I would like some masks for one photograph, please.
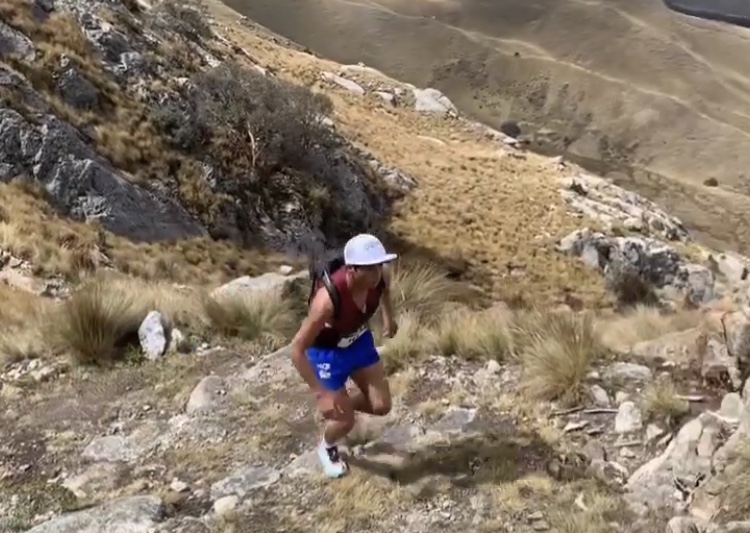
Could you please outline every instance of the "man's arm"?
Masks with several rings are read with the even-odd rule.
[[[315,390],[319,387],[316,375],[307,358],[305,351],[313,342],[325,324],[333,315],[333,304],[326,290],[318,290],[309,307],[308,313],[291,343],[291,355],[293,363],[298,372],[311,389]]]
[[[395,329],[395,323],[393,313],[393,309],[390,289],[391,283],[391,276],[390,269],[387,265],[383,267],[383,272],[382,274],[385,286],[381,296],[380,304],[383,323],[386,329],[391,335],[395,334],[395,331],[390,331],[391,329]]]

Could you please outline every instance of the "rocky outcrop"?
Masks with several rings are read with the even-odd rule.
[[[195,5],[181,5],[168,1],[152,7],[116,2],[63,0],[44,2],[44,8],[18,0],[18,10],[29,10],[30,23],[21,17],[0,26],[0,42],[4,56],[13,56],[15,69],[0,67],[0,90],[5,95],[0,112],[0,180],[23,178],[41,184],[58,210],[79,220],[98,220],[109,231],[138,240],[169,240],[208,235],[244,242],[259,241],[281,250],[310,252],[336,238],[336,224],[354,231],[374,228],[386,214],[389,196],[402,194],[415,186],[414,180],[336,135],[334,123],[327,118],[318,125],[305,125],[329,141],[309,146],[303,159],[274,168],[273,187],[261,190],[251,184],[260,179],[253,165],[223,160],[207,137],[210,109],[201,76],[239,62],[255,74],[249,81],[289,90],[267,70],[215,32]],[[52,39],[60,52],[52,62],[47,55],[35,54],[35,47]],[[388,190],[370,181],[373,175],[384,179]],[[337,224],[327,221],[325,212],[334,212]],[[248,94],[263,95],[261,89],[248,87]],[[64,31],[50,26],[62,22],[69,24]],[[218,119],[219,124],[230,124],[230,116]],[[323,73],[334,81],[343,79],[331,73]],[[204,191],[196,197],[190,190]]]

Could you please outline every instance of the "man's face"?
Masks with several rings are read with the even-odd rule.
[[[365,286],[369,288],[375,288],[380,281],[382,276],[382,265],[374,265],[370,266],[365,266],[353,267],[352,272],[353,279],[358,285]]]

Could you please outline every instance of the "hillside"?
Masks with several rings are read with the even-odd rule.
[[[267,531],[513,531],[610,532],[747,531],[750,455],[744,443],[750,431],[749,258],[697,244],[683,222],[655,204],[561,158],[542,158],[515,139],[467,117],[442,93],[399,81],[365,65],[335,63],[259,25],[220,3],[48,0],[0,0],[0,177],[0,533],[189,533]],[[394,268],[393,292],[400,333],[385,341],[377,318],[372,324],[393,392],[393,409],[384,417],[361,416],[343,448],[353,466],[348,478],[324,480],[313,451],[320,420],[289,358],[288,344],[301,319],[308,289],[304,256],[363,230],[375,232],[404,254]]]
[[[442,90],[464,112],[497,128],[508,118],[520,122],[526,136],[536,140],[539,150],[562,151],[579,157],[598,172],[611,172],[613,178],[663,204],[710,245],[748,251],[748,187],[746,173],[750,122],[745,112],[750,98],[749,63],[744,51],[750,34],[743,28],[689,17],[667,9],[661,0],[596,0],[472,2],[379,0],[357,1],[324,0],[312,2],[230,0],[229,5],[254,20],[326,56],[347,63],[362,62],[412,84]],[[718,180],[718,189],[702,185],[709,177]]]

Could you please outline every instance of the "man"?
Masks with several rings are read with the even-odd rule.
[[[350,239],[343,249],[343,264],[329,272],[324,272],[321,280],[315,280],[307,315],[291,344],[293,363],[303,379],[314,392],[318,409],[326,420],[322,439],[317,450],[325,475],[335,478],[342,476],[348,471],[348,466],[339,455],[337,443],[351,431],[355,423],[355,411],[381,416],[388,414],[391,408],[390,391],[368,322],[378,308],[382,310],[385,337],[392,337],[396,332],[389,292],[389,277],[383,266],[397,258],[396,254],[387,253],[382,243],[374,235],[360,234]],[[350,377],[359,390],[350,396],[344,386]]]

